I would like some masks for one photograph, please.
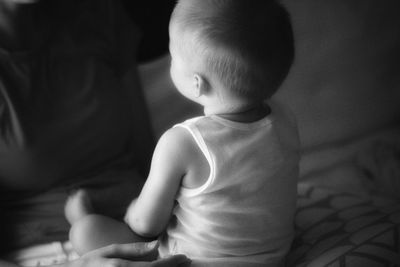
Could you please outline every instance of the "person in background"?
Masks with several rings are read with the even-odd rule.
[[[68,240],[69,225],[64,216],[64,205],[68,195],[79,188],[85,188],[91,196],[92,204],[96,211],[118,220],[122,219],[127,205],[138,193],[142,187],[153,147],[153,139],[148,115],[136,71],[136,51],[140,38],[140,33],[125,13],[118,0],[0,0],[0,211],[2,215],[0,225],[0,266],[19,266],[9,255],[14,255],[23,248],[57,241],[62,242]],[[165,261],[149,262],[134,262],[145,254],[151,253],[158,245],[154,243],[139,243],[102,248],[73,262],[65,263],[65,266],[104,266],[121,263],[125,266],[175,266],[187,260],[184,256],[172,257]]]
[[[178,91],[187,98],[203,106],[205,115],[188,120],[166,131],[160,139],[154,152],[149,176],[138,198],[129,205],[125,219],[131,230],[123,223],[95,213],[91,206],[90,196],[83,189],[71,196],[67,203],[67,216],[72,225],[70,236],[73,245],[81,254],[109,243],[117,243],[122,237],[137,238],[135,234],[147,237],[160,237],[159,257],[181,253],[188,255],[193,261],[193,266],[282,266],[294,235],[293,223],[296,201],[299,155],[299,141],[295,119],[279,106],[265,103],[277,90],[289,72],[294,56],[294,44],[291,24],[288,13],[277,1],[269,0],[240,1],[204,0],[180,0],[173,13],[170,24],[171,77]],[[107,238],[93,238],[106,231],[110,232]]]

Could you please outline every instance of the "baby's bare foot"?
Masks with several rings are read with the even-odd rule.
[[[85,190],[84,189],[80,189],[74,193],[68,197],[64,209],[65,216],[71,225],[73,223],[85,216],[89,214],[93,213],[93,210],[89,196]]]

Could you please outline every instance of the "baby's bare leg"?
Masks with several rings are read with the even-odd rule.
[[[70,232],[70,240],[76,252],[81,255],[91,251],[108,245],[150,241],[150,240],[137,235],[131,230],[127,224],[109,217],[95,214],[90,214],[73,223]]]
[[[71,226],[69,237],[75,251],[80,255],[82,255],[93,250],[113,244],[119,244],[150,241],[151,239],[142,237],[134,233],[126,223],[116,220],[112,218],[94,213],[89,196],[85,190],[81,189],[74,194],[70,196],[65,205],[65,215]],[[157,255],[151,255],[142,260],[148,260],[155,259]]]
[[[78,190],[69,196],[66,202],[64,209],[64,213],[66,218],[71,225],[72,225],[77,221],[86,216],[90,214],[95,213],[92,206],[91,201],[85,189],[82,189]]]

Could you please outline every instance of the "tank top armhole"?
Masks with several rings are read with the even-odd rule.
[[[190,197],[197,195],[201,193],[211,185],[214,180],[215,174],[215,170],[213,158],[212,158],[208,148],[202,136],[197,127],[193,125],[189,126],[185,124],[178,124],[173,127],[181,127],[187,130],[192,136],[198,146],[204,155],[209,165],[210,169],[210,173],[205,183],[202,185],[198,187],[194,188],[189,188],[181,187],[180,190],[179,194],[183,196]]]

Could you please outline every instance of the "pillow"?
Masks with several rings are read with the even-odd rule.
[[[319,267],[328,266],[353,267],[396,266],[400,265],[400,202],[377,195],[371,196],[365,196],[347,193],[340,193],[326,189],[314,187],[305,183],[300,183],[298,189],[298,207],[295,220],[296,234],[292,247],[287,259],[287,266],[314,266]]]

